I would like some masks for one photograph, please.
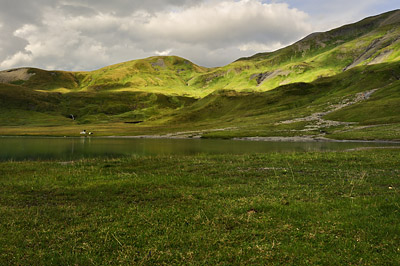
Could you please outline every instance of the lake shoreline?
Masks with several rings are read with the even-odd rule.
[[[104,139],[183,139],[181,140],[188,139],[186,140],[195,139],[205,139],[212,140],[210,139],[221,140],[248,141],[261,142],[325,142],[348,143],[387,143],[400,144],[400,140],[373,140],[351,139],[331,139],[323,137],[305,137],[301,136],[287,137],[238,137],[226,139],[224,138],[203,138],[200,136],[196,136],[192,137],[179,135],[170,135],[147,135],[125,136],[62,136],[56,136],[36,135],[38,136],[30,135],[19,136],[17,135],[0,135],[0,138],[51,138],[62,139],[66,138],[79,139],[83,138]]]
[[[130,139],[128,138],[137,139],[205,139],[226,140],[243,141],[247,141],[278,142],[327,142],[350,143],[352,142],[357,143],[387,143],[400,144],[400,140],[362,140],[358,139],[356,140],[346,139],[344,140],[332,139],[321,137],[315,137],[317,138],[309,137],[296,136],[292,137],[238,137],[226,139],[224,138],[202,138],[197,136],[195,137],[180,136],[158,135],[140,135],[136,136],[108,136],[96,137],[99,138],[117,138]]]

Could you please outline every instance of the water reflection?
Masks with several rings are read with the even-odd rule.
[[[71,159],[97,157],[101,156],[114,157],[131,154],[142,155],[157,155],[174,154],[189,155],[202,153],[207,154],[241,154],[275,152],[289,152],[328,151],[336,151],[361,147],[382,146],[392,146],[396,144],[382,143],[360,143],[348,142],[344,143],[328,142],[266,142],[244,141],[218,140],[184,139],[151,139],[95,138],[84,137],[78,138],[51,138],[29,137],[0,137],[0,160],[23,160],[46,159]]]

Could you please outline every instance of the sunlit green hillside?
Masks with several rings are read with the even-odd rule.
[[[114,65],[90,72],[77,72],[45,71],[37,69],[26,70],[33,75],[27,81],[16,79],[8,82],[39,90],[66,92],[75,90],[96,91],[142,91],[176,95],[202,97],[215,90],[224,89],[229,89],[241,91],[266,91],[282,85],[298,82],[310,82],[320,77],[332,76],[357,66],[399,61],[400,57],[400,11],[398,10],[365,19],[357,23],[348,25],[323,33],[315,33],[292,45],[272,53],[261,53],[248,58],[242,58],[224,67],[209,69],[198,66],[187,60],[176,56],[162,57],[161,56],[131,61]]]
[[[238,90],[248,90],[266,91],[282,85],[298,82],[310,82],[321,77],[332,76],[357,66],[370,65],[386,62],[392,62],[400,60],[400,11],[394,11],[382,15],[365,19],[357,23],[349,25],[323,33],[315,33],[292,45],[272,53],[261,53],[248,58],[243,58],[223,68],[213,71],[219,73],[221,82],[214,87]],[[231,75],[235,73],[231,78],[225,80],[225,76]]]
[[[181,131],[196,131],[191,135],[207,137],[292,136],[320,136],[334,138],[399,139],[400,107],[400,9],[322,33],[314,33],[292,45],[274,52],[257,54],[248,58],[241,58],[230,64],[219,68],[205,68],[177,56],[160,56],[126,62],[89,72],[46,71],[34,68],[13,69],[0,72],[0,134],[28,134],[72,135],[83,125],[89,125],[106,135],[125,135],[162,134]],[[52,132],[44,129],[52,126]]]

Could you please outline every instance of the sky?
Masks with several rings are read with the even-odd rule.
[[[0,70],[21,67],[35,67],[50,70],[66,70],[75,71],[92,70],[116,63],[158,55],[175,55],[183,57],[199,65],[208,67],[223,66],[241,57],[250,56],[256,53],[273,51],[293,43],[313,32],[324,31],[357,21],[369,16],[400,8],[398,0],[230,0],[68,0],[0,0]]]

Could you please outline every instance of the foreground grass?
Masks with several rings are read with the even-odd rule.
[[[190,264],[199,265],[234,264],[249,265],[253,264],[298,265],[320,264],[325,265],[395,265],[400,259],[399,165],[400,153],[396,150],[369,150],[348,152],[242,155],[133,157],[114,159],[98,159],[67,162],[0,162],[0,265],[115,265],[160,264],[175,265]]]

